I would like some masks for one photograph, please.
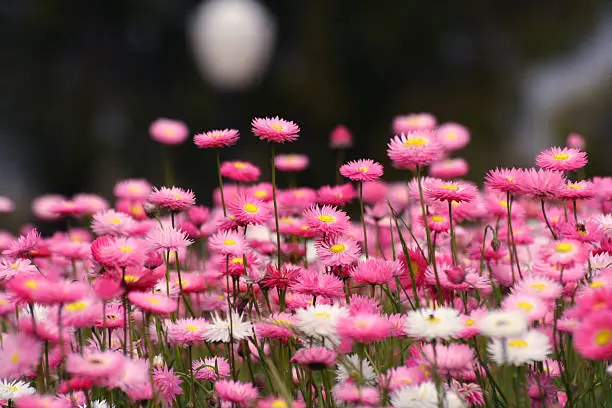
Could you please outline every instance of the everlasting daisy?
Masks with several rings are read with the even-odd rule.
[[[13,203],[8,197],[0,196],[0,213],[5,213],[12,212],[14,209],[14,205]]]
[[[144,311],[162,315],[167,315],[177,310],[177,301],[165,295],[154,294],[145,292],[129,292],[128,297],[129,301],[137,307]]]
[[[223,319],[217,314],[213,315],[212,322],[208,324],[205,336],[206,340],[212,342],[219,342],[228,343],[232,340],[241,340],[253,335],[253,327],[250,321],[244,321],[242,315],[232,311],[227,318]],[[231,333],[230,330],[230,318],[231,320]]]
[[[227,360],[223,357],[212,357],[208,358],[202,359],[193,362],[193,371],[197,380],[213,382],[221,378],[228,378],[231,374],[231,369]]]
[[[303,170],[308,167],[309,163],[308,156],[299,154],[284,154],[275,156],[275,166],[278,170],[286,172],[298,172]]]
[[[222,255],[237,256],[242,256],[247,249],[247,244],[242,234],[225,231],[219,231],[208,239],[208,245],[211,251],[216,252]]]
[[[553,170],[537,170],[532,168],[520,171],[517,176],[516,182],[519,187],[521,193],[533,198],[540,199],[556,199],[564,190],[566,180],[561,172]]]
[[[436,119],[431,113],[412,113],[405,115],[397,115],[393,120],[392,126],[393,132],[399,134],[421,129],[434,129],[437,123]]]
[[[574,170],[584,167],[588,163],[586,153],[579,150],[580,149],[567,148],[553,147],[543,151],[536,158],[536,165],[541,168],[551,170],[565,171]]]
[[[77,354],[69,354],[66,359],[66,371],[72,375],[90,379],[95,381],[104,380],[109,377],[113,377],[119,371],[120,371],[126,360],[122,353],[110,351],[104,352],[91,352],[83,355]]]
[[[437,138],[438,140],[446,151],[451,151],[458,150],[464,147],[469,143],[470,137],[469,131],[462,125],[454,123],[444,123],[437,129]]]
[[[170,227],[171,226],[161,226],[150,230],[145,239],[147,245],[150,250],[159,251],[176,251],[183,250],[189,245],[193,244],[193,241],[188,239],[186,235],[182,230]]]
[[[321,205],[326,205],[343,206],[354,199],[357,195],[356,191],[351,183],[341,184],[343,185],[331,186],[323,186],[317,190],[317,203]],[[366,194],[368,182],[364,183],[364,184],[364,197]]]
[[[188,346],[205,342],[208,325],[208,322],[202,318],[184,318],[176,320],[174,323],[170,323],[167,330],[168,340],[171,344],[178,344],[182,346]]]
[[[126,179],[120,181],[116,183],[113,190],[113,194],[118,198],[125,199],[133,201],[145,201],[150,193],[151,191],[151,185],[147,180],[143,179]]]
[[[220,380],[215,383],[215,389],[219,398],[222,400],[237,404],[246,406],[258,397],[258,390],[250,383],[243,383],[231,380]]]
[[[91,227],[94,232],[99,235],[109,234],[110,235],[129,235],[135,223],[134,219],[128,215],[111,209],[94,214]]]
[[[500,338],[516,337],[525,333],[528,328],[528,321],[524,311],[491,310],[477,321],[477,327],[483,335]]]
[[[195,194],[190,190],[185,190],[181,188],[172,186],[174,187],[163,187],[159,188],[154,187],[148,198],[149,202],[160,207],[168,209],[172,211],[178,212],[187,210],[195,205]]]
[[[515,168],[498,168],[491,170],[489,170],[485,176],[485,186],[502,193],[511,192],[511,193],[520,191],[520,187],[517,183],[517,179],[521,171]]]
[[[612,358],[612,311],[608,310],[600,310],[595,313],[591,313],[583,318],[574,333],[574,346],[579,353],[584,357],[591,360],[608,360]]]
[[[139,265],[144,262],[144,250],[142,242],[133,238],[125,237],[113,237],[105,235],[98,238],[91,243],[91,252],[94,259],[101,264],[108,267],[115,267],[120,268],[130,266]]]
[[[181,121],[163,118],[159,118],[150,124],[149,131],[152,139],[158,142],[169,145],[181,144],[187,139],[189,131],[185,123]]]
[[[20,236],[17,240],[12,241],[9,245],[8,248],[3,251],[3,255],[7,257],[16,257],[27,254],[31,251],[36,248],[41,238],[40,233],[34,228],[25,234]]]
[[[278,143],[290,142],[294,141],[298,138],[300,130],[298,125],[291,121],[287,121],[277,116],[273,118],[254,118],[251,124],[253,134],[263,140]]]
[[[534,295],[544,300],[553,300],[559,297],[562,292],[562,286],[557,282],[547,277],[534,275],[530,275],[525,277],[516,283],[514,290],[521,293]]]
[[[477,188],[470,183],[458,181],[446,181],[438,179],[430,178],[424,183],[423,182],[424,195],[428,198],[432,200],[453,201],[457,202],[470,201],[475,198],[478,192]]]
[[[285,313],[278,313],[270,316],[270,317],[263,321],[255,323],[254,327],[257,337],[264,339],[271,339],[275,338],[280,339],[288,339],[295,336],[295,332],[293,330],[293,326],[295,323],[295,319],[291,314]]]
[[[237,182],[253,182],[257,181],[262,171],[256,166],[248,162],[242,161],[233,161],[231,162],[223,162],[220,168],[220,172],[222,176],[230,179]]]
[[[16,408],[69,408],[72,404],[65,400],[59,397],[48,395],[30,395],[21,397],[16,400],[15,403]]]
[[[225,129],[221,130],[214,130],[197,134],[194,136],[193,140],[196,146],[200,148],[220,148],[234,145],[239,140],[239,131],[235,129]]]
[[[308,348],[304,348],[297,350],[291,359],[291,362],[304,365],[313,370],[322,370],[332,366],[335,364],[337,355],[335,351],[325,347],[310,347]]]
[[[338,322],[337,331],[342,338],[351,340],[362,343],[369,343],[383,340],[390,336],[392,328],[391,322],[378,314],[366,313],[354,315],[345,317],[341,317]]]
[[[413,352],[417,363],[433,369],[434,365],[440,374],[450,377],[459,377],[465,373],[472,371],[474,357],[474,353],[468,344],[460,344],[452,343],[447,345],[438,344],[434,352],[434,346],[430,344],[423,345],[422,347],[414,348]]]
[[[357,354],[353,354],[346,356],[340,361],[336,370],[336,380],[339,384],[353,379],[360,380],[367,384],[373,384],[376,378],[376,374],[372,366],[367,359],[361,359]]]
[[[339,125],[334,128],[330,134],[330,147],[333,149],[341,149],[348,148],[352,147],[353,143],[353,139],[351,133],[347,127],[343,125]]]
[[[361,248],[358,243],[354,239],[344,236],[335,236],[324,240],[320,239],[315,241],[315,248],[317,255],[325,267],[326,266],[334,266],[351,265],[357,260],[361,252]]]
[[[349,218],[344,211],[339,210],[333,206],[325,205],[323,206],[313,206],[305,210],[303,215],[304,219],[308,226],[318,233],[323,234],[339,234],[348,230],[349,226]]]
[[[167,405],[172,405],[175,400],[177,395],[183,394],[183,390],[180,385],[183,382],[178,375],[174,374],[174,368],[162,367],[157,367],[153,369],[153,386],[157,392],[165,402]]]
[[[523,311],[528,319],[531,321],[541,320],[548,311],[549,305],[540,298],[533,295],[525,294],[518,291],[510,295],[506,296],[503,300],[501,305],[504,310],[516,310]]]
[[[462,330],[463,326],[457,310],[449,308],[442,307],[435,309],[420,309],[408,312],[406,330],[408,335],[416,338],[435,339],[439,338],[446,339],[454,336]]]
[[[310,306],[305,309],[298,309],[296,312],[296,321],[295,326],[308,336],[315,338],[324,338],[329,340],[335,344],[339,344],[339,339],[337,331],[337,325],[340,317],[348,315],[347,309],[338,305],[330,305],[318,304],[315,306]]]
[[[588,259],[589,253],[580,241],[564,239],[564,240],[555,241],[543,248],[540,254],[543,260],[552,265],[556,265],[560,267],[570,267],[576,264],[581,265]]]
[[[356,267],[351,273],[351,277],[354,279],[356,284],[383,285],[390,282],[393,277],[399,275],[401,270],[401,264],[398,262],[393,262],[378,258],[373,258],[359,262]]]
[[[395,408],[435,408],[439,406],[438,388],[433,382],[429,381],[415,386],[407,386],[395,391],[391,396],[391,406]],[[461,408],[466,406],[455,392],[447,390],[441,398],[442,402],[444,408]]]
[[[0,261],[0,281],[2,280],[6,281],[18,275],[24,276],[25,275],[30,275],[37,274],[38,270],[34,264],[28,259],[22,258],[17,258],[12,261],[6,258],[2,258]]]
[[[369,159],[360,159],[362,160],[351,161],[341,166],[339,170],[340,174],[351,180],[360,182],[376,180],[383,175],[383,166],[379,163]]]
[[[378,403],[380,398],[378,389],[374,387],[358,386],[351,382],[344,382],[335,386],[332,390],[335,400],[349,404],[362,404],[366,406],[374,405]]]
[[[574,182],[572,181],[567,181],[565,188],[560,194],[560,198],[567,199],[575,199],[573,200],[582,199],[592,199],[595,195],[595,191],[593,183],[589,181],[583,180]]]
[[[465,176],[468,172],[469,168],[467,161],[461,158],[455,158],[451,159],[445,159],[441,161],[436,162],[431,164],[429,171],[430,176],[442,179],[451,179]]]
[[[18,380],[8,381],[10,380],[0,380],[0,400],[9,401],[13,401],[22,397],[35,394],[37,390],[24,381]]]
[[[258,225],[266,223],[272,215],[272,213],[269,205],[258,199],[250,196],[240,195],[230,202],[229,201],[228,208],[229,212],[235,217],[237,221],[243,224],[249,224]]]
[[[302,293],[314,296],[321,296],[329,298],[337,298],[343,296],[343,282],[338,278],[332,274],[311,270],[302,270],[302,272],[296,280],[290,283],[290,288],[297,293]]]
[[[499,364],[508,364],[517,365],[529,364],[538,361],[544,361],[552,350],[549,338],[547,335],[536,330],[531,330],[517,337],[498,339],[492,339],[487,348],[492,360]]]
[[[387,154],[396,167],[404,169],[414,169],[418,166],[426,166],[440,159],[442,155],[442,148],[440,144],[436,139],[435,134],[432,130],[415,130],[392,138],[388,144]]]

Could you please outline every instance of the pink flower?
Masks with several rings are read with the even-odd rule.
[[[18,275],[25,276],[39,273],[36,267],[29,259],[21,258],[17,258],[13,261],[3,257],[0,261],[0,281],[5,280],[9,280]]]
[[[41,343],[32,337],[22,333],[17,334],[4,334],[0,354],[0,378],[9,379],[14,379],[24,375],[29,372],[37,365],[41,355],[42,349]]]
[[[573,133],[568,134],[567,138],[566,143],[569,148],[579,149],[583,150],[586,146],[586,144],[585,140],[583,136],[575,132],[571,132]]]
[[[113,190],[113,194],[118,198],[130,200],[135,201],[145,201],[151,192],[151,185],[147,180],[143,179],[126,179],[120,181],[116,183]]]
[[[227,401],[239,404],[248,404],[257,398],[258,393],[255,387],[249,383],[243,383],[231,380],[220,380],[215,383],[215,389],[218,395],[221,400]]]
[[[237,182],[253,182],[257,181],[261,173],[260,169],[256,166],[248,162],[242,161],[233,161],[229,162],[224,162],[221,164],[220,171],[221,175],[230,179]]]
[[[193,362],[193,371],[197,380],[213,382],[221,378],[228,378],[231,374],[231,370],[228,361],[223,357],[209,357]]]
[[[155,186],[148,198],[149,202],[163,208],[166,208],[172,211],[178,212],[187,210],[195,205],[195,194],[190,190],[185,190],[174,186],[170,188],[166,187],[156,188]]]
[[[510,169],[506,168],[489,170],[485,176],[485,185],[490,188],[499,192],[505,193],[508,192],[519,192],[521,187],[517,184],[517,180],[521,172],[521,170],[514,168]]]
[[[391,335],[392,325],[390,321],[378,314],[364,314],[340,317],[337,326],[337,331],[340,336],[361,343],[369,343],[383,340]]]
[[[462,125],[454,123],[445,123],[440,126],[437,131],[437,138],[438,140],[446,151],[451,151],[458,150],[464,147],[469,143],[470,137],[469,131]]]
[[[122,367],[115,375],[110,382],[109,387],[117,387],[125,392],[130,400],[135,401],[151,399],[153,395],[152,385],[149,378],[149,364],[147,360],[133,358],[135,359],[126,359]]]
[[[237,142],[239,138],[239,131],[235,129],[225,129],[223,130],[214,130],[202,133],[196,134],[193,139],[196,146],[200,148],[219,148],[231,146]]]
[[[401,268],[400,264],[397,262],[392,262],[377,258],[373,258],[359,262],[356,267],[351,273],[351,277],[354,279],[356,284],[383,285],[390,282],[393,277],[400,274]]]
[[[330,147],[333,149],[340,149],[349,148],[353,146],[353,140],[352,135],[347,127],[343,125],[337,125],[332,131],[330,135]]]
[[[565,178],[561,172],[552,170],[538,170],[531,168],[520,171],[517,175],[516,182],[519,187],[521,193],[533,198],[540,199],[555,199],[562,193],[565,187]]]
[[[135,226],[135,220],[130,216],[121,212],[118,212],[112,209],[99,212],[93,215],[93,219],[91,225],[92,230],[99,235],[130,235],[132,230]]]
[[[165,364],[164,367],[157,367],[153,369],[153,385],[155,389],[166,403],[166,404],[171,405],[175,400],[177,395],[183,394],[183,391],[180,385],[183,382],[178,375],[174,374],[174,368],[169,369]]]
[[[315,247],[317,255],[321,261],[325,266],[333,266],[350,265],[356,262],[361,252],[361,248],[357,241],[346,236],[334,236],[324,240],[320,239],[315,241]]]
[[[364,386],[359,387],[352,382],[347,381],[337,385],[332,390],[336,400],[352,404],[363,404],[366,406],[370,406],[378,404],[380,398],[378,389],[374,387]]]
[[[37,246],[41,238],[40,233],[34,228],[28,232],[17,239],[10,243],[8,248],[3,251],[3,255],[10,257],[17,257],[22,255],[27,254]]]
[[[406,115],[399,115],[394,118],[392,126],[393,128],[393,132],[397,134],[406,133],[417,130],[426,129],[434,129],[437,123],[436,119],[431,113],[414,113]]]
[[[357,194],[352,184],[350,182],[345,184],[336,186],[324,186],[317,190],[317,202],[322,205],[328,205],[343,206],[355,198]],[[368,182],[364,183],[364,200],[366,195],[366,186]]]
[[[292,281],[296,280],[303,270],[301,266],[288,263],[285,263],[281,265],[280,271],[274,264],[268,264],[266,268],[266,276],[262,279],[261,283],[264,287],[271,288],[277,288],[283,290],[285,290]]]
[[[549,305],[540,298],[533,295],[520,293],[519,291],[514,293],[505,297],[502,302],[502,308],[505,310],[511,310],[523,312],[530,321],[536,321],[542,319],[548,311]]]
[[[254,326],[256,335],[261,338],[268,339],[287,339],[295,336],[295,333],[291,330],[295,320],[291,314],[285,313],[277,313],[279,314],[274,314],[264,321],[255,323]]]
[[[38,197],[34,199],[31,206],[33,214],[37,217],[42,220],[55,220],[59,218],[59,215],[53,210],[58,203],[65,199],[63,196],[51,194]]]
[[[279,143],[290,142],[294,141],[299,137],[300,127],[293,122],[284,120],[277,116],[273,118],[254,118],[252,121],[252,132],[262,140]]]
[[[237,221],[243,224],[249,224],[258,225],[263,224],[270,219],[271,215],[270,205],[258,199],[250,196],[240,195],[233,200],[228,204],[228,208],[231,214],[235,217]]]
[[[102,305],[98,300],[91,297],[85,297],[85,298],[64,304],[62,310],[62,320],[65,326],[78,328],[91,327],[102,314]]]
[[[477,196],[478,192],[477,188],[473,185],[469,183],[460,181],[446,181],[438,179],[429,178],[423,187],[425,196],[432,200],[454,201],[458,202],[471,201]]]
[[[171,344],[178,344],[182,346],[186,346],[201,343],[205,341],[205,336],[207,329],[208,322],[202,318],[195,319],[193,318],[186,318],[184,319],[179,319],[175,322],[169,324],[167,332],[168,334],[168,339]]]
[[[336,361],[337,356],[336,352],[325,347],[310,347],[308,348],[304,348],[297,350],[291,359],[291,362],[304,365],[313,370],[321,370],[334,365]]]
[[[437,162],[431,164],[429,171],[430,176],[439,178],[444,179],[449,179],[461,177],[465,176],[468,172],[468,163],[464,159],[460,158],[456,158],[452,159],[445,159],[441,161]]]
[[[155,294],[144,292],[129,292],[128,297],[130,302],[144,311],[160,315],[168,315],[177,310],[177,301],[164,295]]]
[[[16,408],[71,408],[72,404],[67,400],[55,396],[47,395],[31,395],[21,397],[15,400],[15,404]]]
[[[321,207],[315,205],[305,210],[303,214],[305,220],[309,227],[318,233],[323,234],[339,234],[348,230],[349,224],[349,218],[344,211],[339,210],[333,206],[325,205]]]
[[[187,139],[189,131],[185,123],[181,121],[174,120],[163,118],[159,118],[150,124],[149,131],[152,139],[160,143],[170,145],[174,145],[183,143]]]
[[[588,162],[586,153],[577,149],[553,147],[543,151],[536,158],[536,162],[537,166],[544,169],[562,171],[576,170],[585,166]]]
[[[193,241],[188,239],[186,235],[182,230],[170,227],[171,226],[161,226],[149,231],[145,239],[149,250],[158,251],[176,251],[183,250],[193,243]]]
[[[354,181],[362,182],[375,180],[379,178],[383,175],[383,166],[379,163],[369,159],[360,159],[362,160],[351,161],[341,166],[339,170],[340,174]]]
[[[331,298],[338,298],[343,296],[343,282],[338,278],[331,274],[309,270],[303,270],[300,276],[295,281],[290,284],[290,287],[293,291],[314,296],[321,296]]]
[[[542,249],[541,256],[543,260],[552,265],[556,265],[560,267],[570,267],[576,264],[581,265],[588,259],[589,253],[580,241],[564,239],[562,240],[552,242]]]
[[[142,243],[134,238],[124,237],[113,237],[105,235],[98,238],[92,242],[91,247],[92,256],[99,263],[107,267],[116,267],[118,268],[137,265],[141,265],[144,261],[144,253]]]
[[[66,359],[66,370],[72,375],[90,379],[99,382],[115,376],[121,369],[127,359],[121,353],[112,351],[106,351],[104,352],[93,352],[87,353],[82,356],[79,354],[69,354]]]
[[[612,359],[612,311],[607,310],[583,316],[579,326],[574,332],[573,344],[576,349],[583,357],[593,360],[607,360]]]
[[[247,193],[258,199],[263,201],[268,202],[272,201],[272,184],[263,182],[265,183],[260,183],[252,186],[247,189]]]
[[[433,370],[434,363],[440,374],[451,377],[461,376],[472,371],[472,367],[474,358],[474,354],[471,348],[466,344],[460,344],[452,343],[448,345],[437,344],[434,352],[433,346],[429,344],[424,345],[418,348],[413,348],[412,352],[415,358],[416,365],[423,365]]]
[[[109,206],[108,202],[100,196],[95,194],[76,194],[73,199],[76,207],[83,207],[83,213],[89,215],[106,210]]]
[[[220,231],[215,234],[208,239],[208,244],[211,251],[217,252],[222,255],[241,256],[246,251],[248,247],[243,235],[234,232]]]
[[[426,166],[440,159],[442,155],[442,148],[440,144],[436,139],[435,134],[432,130],[416,130],[393,137],[388,144],[387,154],[397,168],[414,170],[418,166]]]
[[[411,367],[399,366],[391,369],[384,375],[381,381],[385,384],[388,384],[388,388],[392,391],[408,386],[415,386],[427,380],[430,373],[417,366]]]
[[[560,198],[567,199],[592,199],[595,195],[595,191],[593,183],[589,181],[584,180],[582,181],[573,182],[568,180],[564,188],[559,195]]]
[[[13,203],[8,197],[0,196],[0,213],[8,213],[13,211],[14,209],[14,205]]]
[[[309,161],[308,156],[300,154],[280,154],[275,157],[275,166],[278,170],[288,172],[296,172],[301,171],[308,167]]]

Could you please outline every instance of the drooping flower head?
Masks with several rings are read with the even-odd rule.
[[[585,166],[588,162],[586,153],[579,150],[580,149],[553,147],[543,151],[536,158],[536,165],[543,169],[562,171],[576,170]]]
[[[224,129],[222,130],[213,130],[197,134],[193,137],[194,144],[200,148],[218,148],[232,146],[239,140],[239,131],[235,129]]]
[[[263,140],[278,143],[290,142],[294,141],[298,138],[300,130],[299,126],[293,122],[282,119],[277,116],[272,118],[254,118],[251,124],[253,134]]]
[[[152,139],[158,142],[169,145],[174,145],[183,143],[187,139],[189,131],[185,123],[181,121],[174,120],[163,118],[161,118],[156,120],[150,125],[149,130]]]

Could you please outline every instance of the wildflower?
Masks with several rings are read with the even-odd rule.
[[[480,318],[477,323],[477,327],[483,335],[500,338],[515,337],[522,335],[527,331],[528,325],[528,321],[524,311],[490,310],[488,313]]]
[[[337,330],[337,325],[341,317],[348,315],[347,310],[343,307],[336,305],[330,305],[318,304],[315,306],[310,306],[305,309],[298,309],[295,314],[297,322],[294,325],[308,336],[315,338],[323,338],[328,340],[335,344],[339,344],[339,338]]]
[[[323,186],[317,190],[317,203],[321,205],[343,206],[354,199],[357,195],[357,194],[351,183],[348,183],[336,186]],[[366,196],[367,186],[370,182],[366,182],[364,185],[364,200]]]
[[[454,309],[442,307],[435,309],[426,308],[408,312],[406,333],[410,336],[418,338],[434,339],[439,338],[446,339],[454,336],[460,332],[463,326],[459,317],[459,313]]]
[[[311,270],[302,270],[302,272],[298,278],[290,284],[290,288],[295,292],[302,293],[314,296],[321,296],[329,298],[337,298],[343,296],[343,282],[338,278],[332,274]]]
[[[3,255],[7,257],[17,257],[22,255],[27,254],[32,250],[38,245],[41,238],[40,233],[34,228],[28,232],[24,235],[21,235],[18,239],[13,241],[9,244],[8,248],[3,251]]]
[[[242,161],[234,161],[230,162],[224,162],[221,164],[220,171],[221,175],[230,179],[237,182],[252,182],[257,181],[261,173],[260,169],[256,166],[248,162]]]
[[[192,366],[196,379],[203,381],[207,381],[212,382],[216,381],[220,378],[228,378],[231,374],[231,370],[228,361],[223,357],[211,357],[209,358],[202,359],[193,362]]]
[[[57,397],[49,395],[29,395],[27,396],[23,396],[15,400],[15,404],[16,408],[68,408],[72,405],[64,399]]]
[[[219,342],[228,343],[233,340],[241,340],[253,335],[253,327],[250,321],[244,321],[242,315],[232,311],[224,320],[217,314],[213,315],[212,322],[207,325],[205,336],[205,340],[212,342]],[[231,321],[231,328],[230,325],[230,319]]]
[[[287,121],[276,116],[272,118],[254,118],[251,123],[254,135],[265,141],[280,143],[295,141],[299,135],[300,129],[298,125],[291,121]]]
[[[104,380],[115,375],[121,368],[124,364],[126,359],[121,353],[112,351],[104,352],[91,352],[83,355],[77,354],[69,354],[66,359],[66,370],[72,375],[90,379],[95,381]]]
[[[170,227],[161,226],[149,231],[145,239],[148,245],[147,245],[150,250],[159,251],[176,251],[183,250],[189,245],[193,244],[193,241],[188,239],[186,235],[182,230]]]
[[[353,140],[352,135],[347,127],[343,125],[337,125],[332,131],[330,135],[330,147],[333,149],[337,149],[350,148],[353,144]]]
[[[373,384],[376,378],[376,374],[371,364],[365,359],[361,359],[357,354],[350,354],[340,361],[336,370],[336,381],[340,383],[344,382],[350,379],[362,380],[365,384]]]
[[[362,343],[369,343],[383,340],[391,335],[392,324],[386,319],[378,314],[368,313],[362,313],[354,315],[339,318],[337,332],[341,337]]]
[[[256,198],[242,195],[233,200],[227,205],[230,212],[235,218],[239,222],[243,224],[251,224],[258,225],[263,224],[270,219],[271,213],[269,205]]]
[[[215,383],[215,389],[218,395],[221,400],[228,401],[237,404],[248,404],[257,398],[258,393],[255,387],[249,383],[243,383],[231,380],[220,380]]]
[[[232,146],[239,140],[239,131],[235,129],[224,129],[222,130],[214,130],[197,134],[193,138],[194,144],[200,148],[219,148]]]
[[[175,212],[178,212],[187,210],[195,205],[195,194],[190,190],[185,190],[174,186],[169,188],[165,187],[158,188],[154,187],[148,198],[149,202],[157,206],[168,209]]]
[[[315,240],[315,248],[317,255],[324,266],[333,266],[352,265],[357,259],[361,252],[361,248],[357,241],[347,236],[336,236],[325,239]]]
[[[304,219],[308,226],[318,233],[323,234],[339,234],[348,230],[349,224],[349,218],[344,211],[339,210],[333,206],[326,205],[322,206],[312,206],[303,212]]]
[[[432,130],[423,130],[411,131],[392,138],[388,144],[387,154],[396,167],[404,169],[414,169],[418,166],[426,166],[440,159],[442,154],[442,148],[440,144],[436,139],[435,134]]]
[[[176,396],[184,393],[180,385],[183,382],[178,375],[174,374],[174,368],[162,367],[157,367],[153,369],[153,383],[154,387],[166,404],[171,405],[176,400]]]
[[[377,388],[364,386],[359,387],[351,382],[344,382],[335,386],[332,391],[336,400],[347,403],[358,404],[363,404],[367,406],[378,404],[379,399],[379,392]]]
[[[22,397],[32,395],[36,393],[36,389],[27,383],[23,381],[19,380],[0,380],[0,400],[9,401],[13,401]]]
[[[341,166],[339,170],[340,174],[348,178],[353,181],[363,182],[375,180],[379,178],[383,175],[383,166],[379,163],[369,159],[360,159],[362,160],[351,161]]]
[[[168,339],[171,344],[178,344],[182,346],[189,346],[195,344],[203,343],[205,341],[208,328],[208,322],[201,318],[193,319],[195,318],[183,318],[169,324],[167,329]]]
[[[133,291],[128,294],[128,298],[130,302],[144,311],[162,315],[167,315],[177,310],[177,302],[175,300],[163,295],[155,294],[144,292],[137,292]]]
[[[574,148],[565,148],[553,147],[543,151],[536,158],[536,163],[538,167],[550,170],[564,171],[575,170],[584,167],[587,163],[587,157],[586,153]]]
[[[273,314],[263,321],[255,323],[254,327],[257,337],[267,339],[277,338],[280,339],[287,339],[295,336],[294,330],[292,330],[295,323],[295,319],[291,314],[285,313],[276,313],[278,314]]]
[[[291,359],[291,362],[304,365],[313,370],[321,370],[332,366],[335,364],[337,355],[335,351],[325,347],[310,347],[308,348],[304,348],[297,350]]]
[[[393,277],[399,275],[401,266],[400,262],[392,262],[377,258],[372,258],[367,260],[359,262],[355,268],[351,273],[351,277],[354,279],[356,284],[383,285],[390,282]]]
[[[538,361],[544,361],[552,350],[548,336],[536,330],[530,330],[520,336],[508,338],[496,339],[492,339],[487,348],[492,360],[499,364],[509,364],[516,365],[529,364]]]
[[[467,161],[461,158],[454,158],[452,159],[445,159],[431,164],[429,171],[429,176],[444,179],[449,179],[461,177],[465,176],[468,172],[469,168]]]
[[[517,175],[516,182],[519,187],[521,193],[533,198],[540,199],[556,199],[564,190],[566,180],[561,172],[553,170],[537,170],[532,168],[520,171]]]
[[[276,168],[281,171],[290,172],[298,172],[303,170],[308,167],[309,161],[308,156],[299,154],[290,154],[286,155],[276,155],[274,163]]]
[[[421,129],[434,129],[437,123],[436,118],[432,114],[428,113],[413,113],[411,114],[403,115],[399,115],[394,118],[392,126],[394,133],[399,134]]]
[[[542,249],[541,256],[543,260],[552,265],[556,265],[560,267],[570,267],[576,264],[583,264],[588,259],[589,253],[581,242],[574,240],[565,239],[552,242],[544,248]]]
[[[612,310],[598,310],[597,313],[591,313],[583,317],[578,327],[574,332],[574,346],[579,353],[585,358],[593,360],[608,360],[612,358]]]
[[[174,145],[183,143],[187,139],[189,130],[184,122],[164,118],[160,118],[151,123],[149,130],[152,139],[160,143],[170,145]]]
[[[431,200],[438,200],[460,202],[473,200],[477,194],[477,188],[470,183],[458,181],[446,181],[438,179],[429,178],[423,185],[424,191],[424,195]]]
[[[113,237],[105,235],[94,240],[91,245],[91,252],[94,259],[101,264],[107,267],[122,268],[132,266],[141,265],[144,261],[144,249],[141,241],[130,237]]]
[[[266,267],[266,275],[261,282],[262,285],[268,288],[277,288],[283,290],[287,289],[290,283],[298,277],[303,270],[301,266],[288,263],[284,263],[279,270],[274,264],[268,264]]]
[[[464,147],[469,143],[470,137],[469,131],[462,125],[454,123],[445,123],[440,126],[437,131],[437,138],[438,140],[446,151],[451,151],[458,150]]]
[[[439,392],[437,387],[433,382],[429,381],[413,386],[407,386],[393,392],[391,396],[391,406],[395,408],[435,408],[439,406],[438,402],[439,398],[438,394]],[[448,408],[460,408],[466,406],[454,391],[443,391],[445,395],[441,396],[443,407]]]
[[[247,244],[242,234],[225,231],[221,231],[216,233],[208,239],[208,244],[211,251],[217,252],[222,255],[237,256],[241,256],[247,250]]]
[[[121,199],[126,199],[134,202],[145,201],[149,195],[151,191],[151,186],[149,182],[144,179],[126,179],[120,181],[116,183],[113,190],[113,194],[117,197]]]
[[[542,319],[548,311],[548,305],[541,299],[533,295],[525,294],[518,292],[514,292],[513,294],[506,296],[503,300],[501,305],[504,310],[520,310],[524,312],[529,321],[536,321]]]
[[[13,262],[7,258],[2,258],[0,261],[0,280],[7,281],[18,275],[24,276],[37,274],[38,271],[35,265],[28,259],[20,258],[16,258]]]

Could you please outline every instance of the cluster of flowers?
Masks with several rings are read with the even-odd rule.
[[[305,187],[277,188],[277,172],[299,172],[309,165],[308,157],[299,154],[275,155],[276,144],[294,141],[301,131],[295,123],[278,118],[257,118],[252,121],[252,133],[272,145],[272,183],[260,182],[261,169],[249,162],[219,160],[219,151],[238,142],[237,129],[214,130],[192,137],[198,148],[216,150],[220,186],[213,194],[213,208],[197,205],[193,192],[174,186],[153,187],[144,179],[126,179],[115,184],[115,206],[95,194],[82,194],[69,199],[51,194],[34,200],[32,210],[40,220],[66,221],[69,228],[44,238],[33,225],[24,226],[20,236],[0,233],[0,407],[37,408],[156,406],[294,408],[347,406],[408,408],[485,406],[492,407],[594,406],[612,397],[606,362],[612,354],[612,177],[582,179],[587,161],[582,136],[571,134],[566,147],[546,149],[535,159],[536,169],[493,169],[485,175],[484,189],[461,179],[468,171],[467,161],[451,156],[470,141],[465,127],[451,123],[438,126],[433,115],[415,114],[395,118],[387,152],[393,166],[415,176],[407,183],[382,182],[383,166],[370,158],[347,162],[337,170],[348,182],[314,189]],[[160,118],[150,128],[152,139],[167,145],[185,142],[190,133],[184,123]],[[331,147],[340,152],[353,144],[349,130],[339,126],[331,135]],[[362,217],[354,223],[345,210],[354,202]],[[2,198],[0,210],[11,212],[12,201]]]

